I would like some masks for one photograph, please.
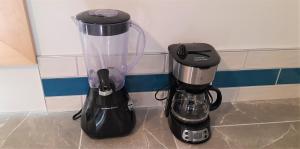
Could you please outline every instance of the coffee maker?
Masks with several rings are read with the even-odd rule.
[[[165,114],[168,119],[168,123],[171,130],[175,137],[184,142],[193,144],[206,142],[210,139],[211,135],[209,111],[212,111],[216,109],[220,106],[222,99],[222,95],[219,89],[216,88],[211,85],[215,75],[217,67],[220,62],[220,57],[215,49],[211,45],[203,43],[185,43],[183,44],[173,44],[168,47],[169,53],[169,75],[170,87],[165,108]],[[215,100],[213,97],[211,91],[215,92],[217,96]]]
[[[90,10],[79,13],[74,19],[80,34],[85,62],[87,70],[89,89],[83,108],[80,112],[73,116],[73,119],[78,119],[81,115],[81,128],[87,135],[93,138],[102,138],[122,136],[129,134],[135,125],[135,115],[132,103],[124,85],[125,85],[125,77],[128,71],[134,67],[141,58],[144,52],[145,42],[145,36],[143,30],[136,24],[130,21],[130,15],[120,10],[104,9],[98,9],[94,10]],[[138,32],[137,52],[131,63],[127,64],[129,29],[130,28]]]

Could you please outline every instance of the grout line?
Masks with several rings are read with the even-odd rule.
[[[263,149],[270,145],[274,144],[278,141],[284,138],[291,130],[292,129],[294,129],[294,127],[290,125],[290,126],[285,133],[282,134],[271,141],[267,144],[266,144],[259,148],[262,149]],[[297,133],[297,130],[296,131]]]
[[[288,50],[299,51],[300,49],[297,47],[287,47],[285,48],[256,48],[240,49],[241,48],[235,49],[222,49],[224,48],[218,49],[218,52],[240,52],[257,51],[279,51]],[[64,55],[48,54],[45,55],[41,54],[36,54],[36,57],[68,57],[77,56],[81,56],[84,54],[82,53],[80,54],[72,54]],[[145,55],[160,55],[167,54],[169,53],[164,51],[158,52],[160,51],[157,51],[153,52],[145,52],[144,56]],[[133,53],[129,53],[129,55],[135,54]]]
[[[272,122],[268,122],[254,123],[240,124],[236,124],[222,125],[218,125],[212,126],[213,128],[228,127],[243,126],[259,125],[274,124],[280,124],[287,123],[296,122],[300,122],[300,120],[295,120],[291,121],[284,121]]]
[[[36,57],[48,58],[49,57],[80,57],[84,55],[82,54],[75,54],[63,55],[59,55],[53,54],[51,55],[36,55]],[[166,52],[148,52],[144,53],[144,55],[165,55],[169,53]],[[128,53],[128,55],[134,55],[137,53]]]
[[[249,51],[246,51],[246,55],[243,63],[242,69],[245,69],[246,63],[248,59]]]
[[[280,67],[276,80],[275,85],[277,85],[281,72],[282,69]]]
[[[166,70],[167,66],[166,68],[167,56],[169,55],[164,55],[164,63],[163,72],[166,73],[167,72]]]
[[[80,76],[79,73],[78,61],[78,57],[75,57],[75,61],[76,69],[77,76]]]
[[[82,148],[81,147],[82,142],[82,138],[83,132],[81,128],[79,143],[78,145],[78,149]]]
[[[173,134],[173,140],[176,147],[176,149],[180,149],[178,146],[177,139]]]
[[[144,136],[146,142],[147,148],[148,149],[150,148],[149,140],[147,136],[146,132],[143,132],[143,136]]]
[[[39,81],[41,88],[44,101],[43,100],[46,110],[47,113],[48,111],[46,99],[45,92],[43,86],[42,79],[43,79],[41,74],[41,70],[39,64],[38,63],[38,59],[37,61],[37,65],[39,76]]]
[[[166,149],[168,149],[168,147],[163,144],[159,139],[155,137],[156,136],[152,134],[148,129],[144,129],[146,133],[147,133],[152,136],[155,141],[156,141]]]
[[[148,132],[145,132],[145,122],[148,115],[149,108],[146,108],[146,112],[145,115],[143,119],[142,126],[143,133],[146,141],[147,149],[149,149],[149,140],[146,133]]]
[[[148,115],[149,109],[150,108],[146,107],[147,110],[144,117],[142,125],[142,129],[145,130],[145,123]]]
[[[239,99],[241,92],[241,86],[240,88],[239,86],[238,91],[235,98],[234,102],[236,102],[241,101]]]
[[[16,129],[20,127],[27,118],[29,117],[30,113],[29,111],[27,114],[21,122],[7,135],[4,140],[3,139],[0,145],[0,148],[2,148],[2,147],[8,138],[9,137],[11,137],[9,136],[13,134],[11,133],[14,133]]]

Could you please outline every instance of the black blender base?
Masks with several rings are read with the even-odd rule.
[[[86,100],[82,110],[81,121],[81,127],[86,134],[90,137],[96,139],[108,138],[115,137],[121,137],[130,134],[133,129],[135,125],[136,121],[135,113],[133,109],[129,109],[128,105],[129,97],[127,92],[125,88],[124,88],[119,91],[117,91],[110,95],[104,98],[103,96],[99,96],[98,89],[90,89]],[[97,106],[96,102],[102,102],[101,105],[109,104],[106,102],[113,102],[108,105],[114,105],[109,107],[105,108]]]
[[[168,117],[168,121],[170,129],[176,138],[183,142],[193,144],[198,144],[207,142],[211,137],[210,120],[209,116],[205,121],[195,124],[186,124],[179,121],[170,113],[170,114]]]

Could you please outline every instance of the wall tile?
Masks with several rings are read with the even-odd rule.
[[[128,73],[129,75],[140,74],[159,74],[164,73],[164,67],[165,56],[166,54],[159,53],[155,54],[148,53],[146,54],[145,54],[134,68]],[[79,76],[87,76],[86,66],[85,65],[84,58],[80,56],[81,57],[77,57],[77,61],[78,67]],[[133,55],[129,55],[128,61],[129,63],[134,56]]]
[[[123,1],[111,0],[107,1],[101,0],[27,0],[30,19],[33,26],[33,31],[36,43],[38,43],[37,49],[39,54],[45,55],[58,54],[81,54],[81,48],[77,27],[70,18],[83,10],[99,8],[113,8],[122,10],[128,12],[133,20],[139,24],[145,31],[147,35],[147,42],[150,43],[145,51],[164,51],[170,43],[187,42],[199,41],[210,42],[218,48],[251,48],[272,47],[299,46],[297,38],[298,34],[297,30],[298,26],[297,20],[298,8],[297,0],[291,0],[287,2],[283,0],[273,1],[272,5],[261,0],[249,1],[238,1],[234,0],[222,1],[208,1],[190,0],[188,2],[181,0],[169,0],[165,1],[157,0],[152,1],[130,0]],[[197,13],[197,17],[186,17],[193,16]],[[248,9],[250,5],[252,9]],[[168,13],[165,13],[167,9]]]
[[[81,76],[87,76],[87,72],[85,64],[84,59],[82,56],[78,56],[80,57],[77,57],[77,65],[78,69],[77,67],[78,71],[78,75]]]
[[[280,84],[293,84],[300,83],[300,68],[286,68],[281,70],[279,78],[277,83]]]
[[[84,105],[86,99],[86,95],[82,95],[81,98],[82,105]]]
[[[218,67],[218,70],[237,70],[242,69],[246,58],[247,52],[248,51],[238,51],[234,52],[230,51],[226,52],[227,51],[223,51],[219,52],[221,58],[221,62]]]
[[[40,71],[41,77],[44,78],[49,78],[68,77],[72,77],[77,76],[76,58],[74,57],[38,57],[38,63]]]
[[[169,83],[168,76],[167,74],[154,74],[150,75],[130,75],[126,77],[126,84],[125,82],[126,87],[129,92],[140,92],[155,91],[159,89],[167,87]]]
[[[85,5],[85,1],[81,0],[26,0],[29,14],[30,21],[32,28],[33,35],[35,40],[36,50],[38,55],[69,55],[80,54],[82,53],[80,40],[78,30],[76,26],[71,17],[83,10],[86,9]],[[72,3],[72,5],[68,4]]]
[[[247,59],[245,63],[245,69],[250,68],[285,68],[300,67],[300,59],[299,61],[300,54],[300,50],[274,50],[262,51],[250,50],[248,54]]]
[[[165,68],[164,72],[167,73],[169,73],[170,72],[169,67],[169,55],[167,54],[165,54]]]
[[[300,84],[294,84],[292,85],[283,85],[263,86],[245,87],[241,87],[239,93],[238,98],[237,96],[237,101],[257,100],[279,99],[295,98],[299,98],[300,96]]]
[[[156,100],[154,97],[155,92],[141,92],[137,93],[131,93],[129,94],[132,100],[133,100],[134,106],[139,107],[146,107],[161,106],[162,104],[162,102]],[[161,95],[164,96],[164,94]]]
[[[162,53],[158,53],[156,54],[145,54],[134,68],[130,71],[129,70],[129,74],[151,74],[164,73],[165,56],[166,55]],[[128,63],[134,57],[133,55],[129,55],[129,58]]]
[[[239,88],[238,87],[234,87],[232,88],[219,88],[222,94],[222,102],[235,102],[237,98],[239,92]],[[211,91],[211,93],[214,99],[216,99],[216,95],[215,92]]]
[[[62,78],[44,79],[42,81],[43,87],[45,96],[64,96],[77,95],[81,95],[86,93],[88,89],[88,81],[86,77],[76,77],[74,78]]]
[[[46,109],[42,87],[38,69],[37,64],[32,66],[20,67],[12,67],[6,68],[4,67],[0,68],[0,112],[8,112],[31,111],[46,111]]]
[[[221,71],[216,73],[216,76],[214,81],[213,84],[218,87],[230,87],[249,86],[268,85],[274,85],[276,81],[278,75],[279,69],[264,69],[260,70],[250,70],[230,71]]]
[[[230,88],[220,88],[222,95],[222,102],[232,102],[236,101],[239,93],[239,87],[234,87]]]
[[[76,111],[80,110],[82,106],[81,101],[81,96],[56,96],[54,97],[47,97],[45,98],[48,112],[54,112],[71,111]]]

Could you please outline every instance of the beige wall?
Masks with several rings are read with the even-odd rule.
[[[0,66],[15,66],[32,65],[36,63],[35,50],[33,45],[31,33],[27,17],[27,13],[26,13],[24,0],[1,0],[0,11]]]
[[[299,47],[298,35],[299,25],[299,7],[298,0],[198,0],[100,0],[27,0],[34,32],[38,53],[40,55],[60,55],[81,54],[79,39],[77,31],[70,17],[83,10],[95,8],[110,8],[123,10],[130,13],[133,20],[142,26],[147,34],[147,45],[146,52],[151,52],[166,51],[167,45],[177,42],[207,42],[212,44],[219,49],[242,49],[265,48],[282,48]]]
[[[298,0],[298,14],[297,12],[298,18],[298,24],[297,22],[298,28],[297,27],[298,30],[298,47],[300,47],[300,0]]]

